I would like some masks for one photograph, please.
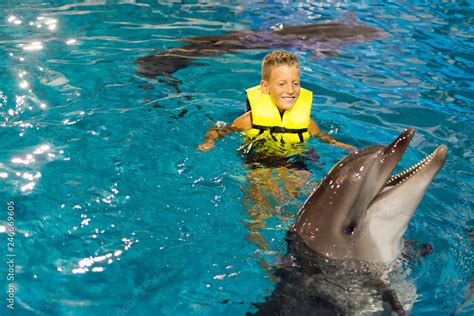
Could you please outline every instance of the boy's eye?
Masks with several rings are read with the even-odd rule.
[[[294,86],[298,86],[301,84],[298,82],[294,82],[293,84]]]

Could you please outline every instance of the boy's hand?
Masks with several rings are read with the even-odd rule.
[[[202,143],[198,145],[197,144],[197,149],[201,151],[209,151],[215,146],[215,142],[209,138]]]
[[[353,146],[349,146],[344,149],[348,150],[350,153],[354,153],[358,151],[359,150],[355,147]]]
[[[350,152],[350,153],[354,153],[358,151],[359,150],[355,147],[351,145],[340,143],[338,142],[340,148],[342,148]]]

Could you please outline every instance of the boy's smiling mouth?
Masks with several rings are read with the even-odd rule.
[[[280,96],[277,102],[275,102],[280,111],[289,110],[295,105],[297,99],[297,95],[292,95],[294,96]]]
[[[296,101],[296,96],[283,96],[279,98],[281,99],[286,103],[292,103]]]

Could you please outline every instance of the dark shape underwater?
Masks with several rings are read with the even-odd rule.
[[[342,44],[367,42],[372,39],[380,39],[387,38],[387,34],[377,28],[360,24],[328,23],[312,24],[292,26],[284,26],[270,30],[231,31],[227,33],[216,35],[191,37],[182,39],[186,45],[169,49],[150,55],[138,58],[135,62],[138,66],[137,74],[152,78],[160,76],[166,78],[172,82],[178,81],[171,76],[174,72],[194,64],[194,59],[205,57],[211,57],[243,50],[259,50],[292,49],[313,52],[319,56],[335,54]]]

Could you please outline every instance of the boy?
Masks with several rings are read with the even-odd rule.
[[[270,148],[264,156],[272,155],[282,158],[292,156],[296,153],[302,153],[298,149],[310,136],[314,136],[331,145],[349,150],[355,150],[354,147],[337,141],[327,134],[321,131],[316,123],[310,116],[312,93],[300,87],[300,65],[295,55],[284,51],[274,51],[266,56],[262,63],[262,78],[260,85],[247,90],[247,100],[249,106],[246,113],[234,120],[229,127],[224,122],[219,122],[210,127],[206,134],[203,142],[196,147],[200,150],[205,151],[211,150],[215,145],[216,140],[234,131],[240,131],[246,134],[249,143],[259,143],[259,153]]]
[[[249,239],[263,249],[268,247],[267,243],[258,231],[265,228],[265,220],[276,214],[281,220],[285,222],[292,218],[292,211],[285,210],[288,206],[288,201],[296,200],[308,183],[310,174],[306,167],[304,158],[306,149],[305,142],[311,136],[315,136],[326,143],[349,150],[356,150],[351,146],[337,141],[327,134],[321,131],[316,123],[310,116],[312,97],[312,93],[300,87],[300,77],[299,62],[294,54],[283,51],[274,51],[266,56],[262,63],[262,79],[259,86],[247,89],[247,96],[248,108],[246,113],[234,120],[229,127],[223,122],[219,122],[210,127],[206,134],[203,142],[196,147],[200,150],[205,151],[211,150],[215,145],[215,141],[228,134],[235,131],[240,131],[245,133],[247,140],[241,148],[248,165],[254,167],[247,174],[247,193],[244,202],[251,217],[247,224],[249,232]]]

